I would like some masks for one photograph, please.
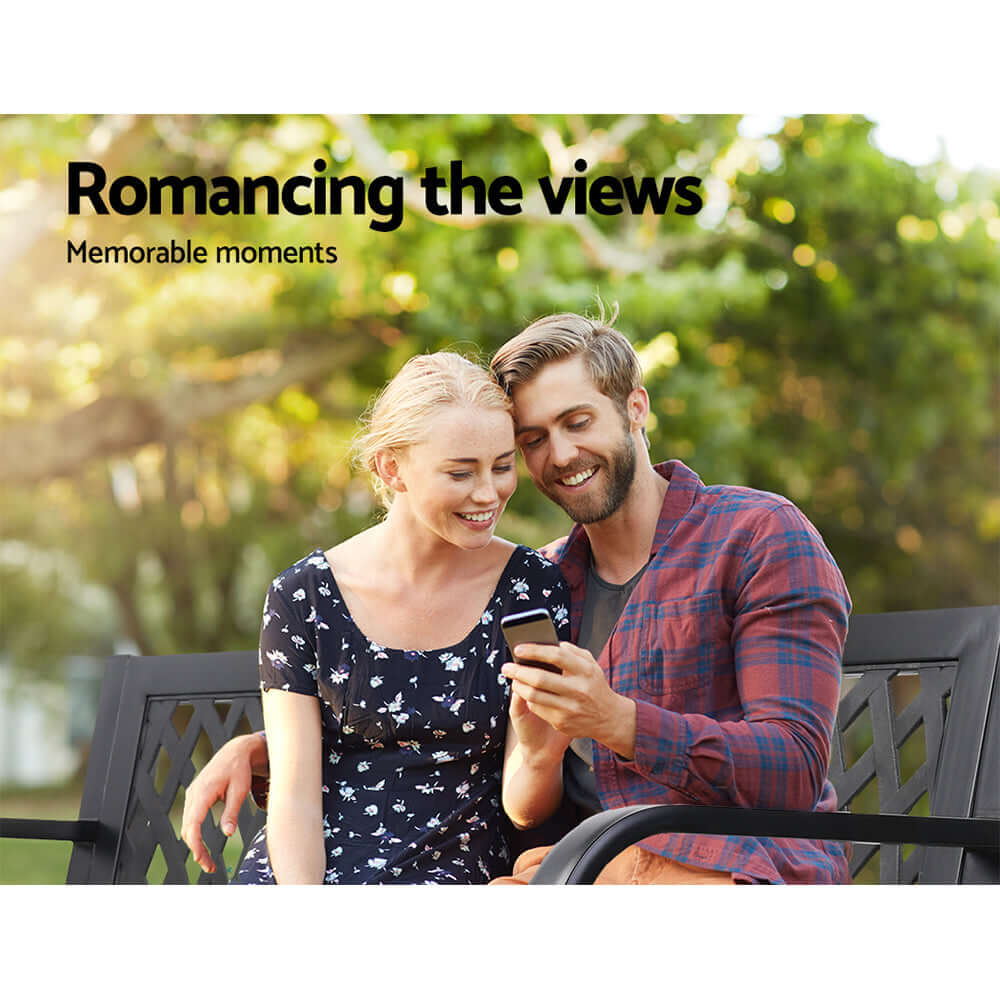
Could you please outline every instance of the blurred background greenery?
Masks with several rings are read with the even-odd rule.
[[[0,119],[0,328],[3,514],[0,530],[0,657],[8,707],[45,681],[66,690],[68,664],[126,649],[152,654],[255,647],[264,590],[274,574],[316,546],[328,547],[372,522],[377,508],[347,456],[358,417],[372,393],[413,353],[453,347],[485,358],[532,319],[552,311],[593,311],[597,294],[621,308],[618,325],[640,349],[652,402],[649,432],[655,459],[681,458],[708,483],[739,483],[787,495],[813,519],[841,566],[858,612],[986,604],[1000,601],[1000,447],[997,424],[1000,350],[1000,174],[958,170],[943,158],[919,168],[885,155],[872,140],[872,121],[849,115],[788,117],[767,134],[749,133],[739,116],[461,116],[25,116]],[[431,217],[411,203],[397,232],[373,232],[367,216],[66,216],[66,161],[95,159],[114,175],[311,175],[319,155],[337,176],[405,173],[412,192],[425,168],[462,159],[466,174],[517,176],[530,197],[537,177],[569,175],[578,156],[597,174],[702,177],[706,206],[699,215],[552,216],[531,206],[516,217]],[[134,245],[169,243],[171,238],[208,246],[209,264],[67,264],[66,241]],[[536,546],[566,531],[567,520],[523,479],[500,528],[504,535]],[[215,264],[216,245],[311,245],[336,245],[336,265]],[[10,767],[2,812],[44,813]],[[61,881],[22,869],[5,841],[3,881]],[[20,752],[6,737],[7,760]]]

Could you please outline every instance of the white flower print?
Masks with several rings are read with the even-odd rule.
[[[325,597],[329,597],[332,592],[329,586],[324,582],[323,582],[318,585],[318,592]]]
[[[387,659],[388,655],[385,651],[386,648],[373,641],[369,641],[368,651],[373,655],[375,659]]]
[[[487,625],[492,623],[494,619],[493,613],[487,609],[481,617],[480,622],[483,625]]]
[[[514,579],[511,584],[512,592],[517,595],[517,600],[529,600],[529,587],[527,581],[523,579]]]
[[[330,683],[337,685],[343,684],[348,679],[349,675],[348,671],[341,666],[335,669],[331,670],[330,677]]]
[[[339,793],[345,801],[356,801],[355,789],[345,783],[340,782]]]
[[[376,688],[380,686],[383,682],[383,677],[378,675],[373,675],[370,679],[369,683],[371,687]]]
[[[378,812],[378,806],[374,804],[370,804],[364,808],[364,813],[369,816],[375,816]]]
[[[271,661],[272,665],[277,665],[288,666],[289,662],[287,656],[280,650],[268,650],[265,655]]]
[[[407,807],[403,799],[399,799],[395,802],[394,802],[391,808],[397,813],[401,813],[406,811]]]
[[[331,751],[328,758],[329,763],[335,765],[339,763],[342,758],[340,753],[335,751]]]
[[[387,859],[383,858],[369,858],[367,862],[367,867],[377,870],[381,870],[387,865]]]
[[[464,703],[464,699],[457,699],[451,694],[446,693],[441,695],[432,696],[432,700],[440,703],[445,708],[449,709],[453,714],[457,715]]]
[[[463,658],[448,653],[440,655],[440,660],[444,663],[446,671],[458,671],[464,669],[464,662]]]
[[[566,623],[568,620],[568,611],[566,607],[562,605],[558,605],[553,611],[553,620],[556,625],[560,625]]]
[[[306,640],[302,637],[298,635],[292,635],[291,640],[297,649],[302,649],[306,644]]]
[[[465,721],[462,726],[462,731],[466,733],[470,732],[475,729],[475,723],[471,721]]]
[[[292,599],[297,602],[303,601],[306,597],[306,593],[304,589],[300,588],[294,591],[292,595]]]
[[[429,795],[444,791],[445,786],[443,785],[428,782],[428,783],[417,785],[414,787],[424,795]]]

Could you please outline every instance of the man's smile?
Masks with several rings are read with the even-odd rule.
[[[561,485],[571,487],[578,486],[591,478],[597,471],[597,466],[591,466],[571,475],[562,477],[555,481]]]

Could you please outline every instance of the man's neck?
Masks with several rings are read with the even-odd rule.
[[[639,463],[632,485],[624,502],[614,514],[604,520],[584,525],[590,544],[595,571],[603,580],[613,584],[623,584],[633,577],[648,561],[669,481],[660,476],[648,462]]]

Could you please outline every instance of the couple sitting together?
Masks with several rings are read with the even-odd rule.
[[[359,447],[388,510],[382,522],[326,550],[318,548],[275,578],[266,597],[260,643],[260,676],[266,733],[236,738],[220,750],[187,791],[182,834],[202,869],[215,870],[199,832],[212,803],[224,798],[223,831],[229,835],[254,773],[270,775],[266,826],[247,850],[235,883],[528,883],[548,848],[536,847],[512,859],[503,814],[519,829],[532,829],[555,815],[579,818],[622,805],[674,803],[830,811],[836,794],[826,778],[850,602],[841,574],[816,530],[797,508],[781,496],[735,486],[707,486],[680,461],[651,464],[644,428],[650,406],[636,354],[627,339],[604,321],[565,313],[540,319],[499,349],[488,372],[452,353],[411,358],[377,398]],[[605,868],[597,883],[835,883],[849,880],[842,844],[804,840],[663,834],[626,849]],[[537,552],[493,533],[516,484],[516,448],[537,488],[578,522],[568,536]],[[499,625],[504,615],[533,608],[549,610],[560,645],[519,645],[518,659],[546,663],[558,671],[513,662]]]

